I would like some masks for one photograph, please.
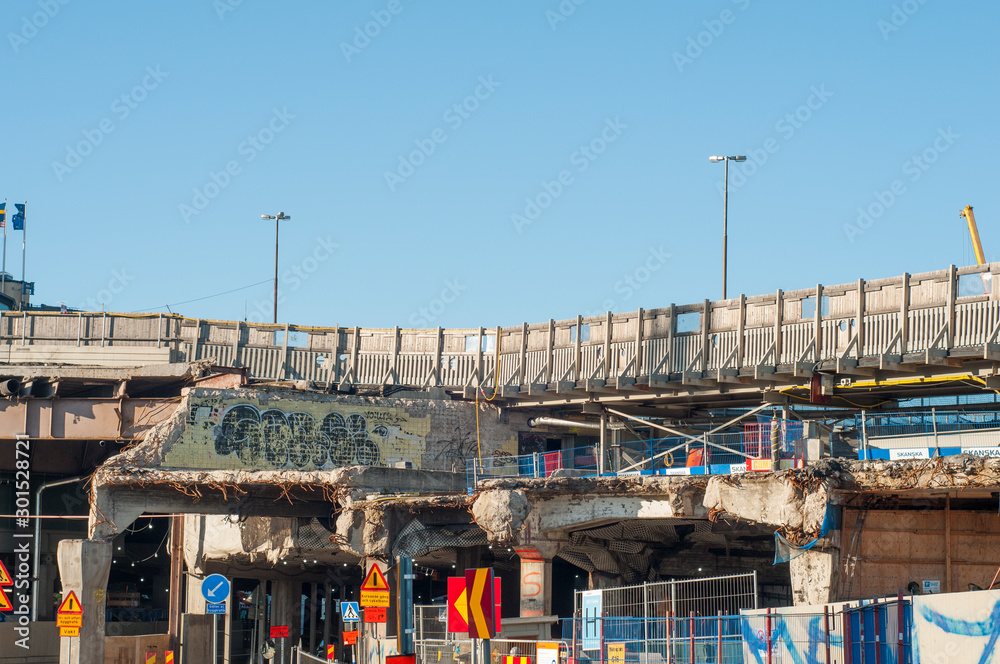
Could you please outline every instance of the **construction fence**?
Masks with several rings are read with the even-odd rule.
[[[665,475],[696,474],[725,474],[771,470],[772,448],[771,422],[745,423],[741,432],[713,433],[695,437],[672,437],[607,444],[602,465],[598,444],[560,450],[512,456],[467,460],[467,483],[471,490],[481,480],[500,478],[594,477],[604,475],[660,474]],[[774,420],[781,467],[802,467],[804,463],[805,432],[802,421]]]
[[[912,660],[911,643],[912,612],[910,599],[899,598],[817,607],[757,608],[756,573],[706,579],[664,582],[631,587],[577,592],[575,618],[563,622],[563,639],[570,644],[571,664],[702,664],[775,664],[808,662],[830,664],[910,664]]]

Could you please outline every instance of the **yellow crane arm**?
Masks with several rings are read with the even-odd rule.
[[[973,212],[972,205],[967,205],[959,214],[966,218],[970,235],[972,240],[977,261],[977,265],[984,265],[986,262]]]

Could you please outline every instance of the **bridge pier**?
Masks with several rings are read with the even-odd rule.
[[[790,571],[794,605],[820,605],[840,600],[837,594],[840,576],[841,557],[839,548],[832,548],[828,550],[811,549],[790,560]]]
[[[105,614],[107,586],[112,560],[112,543],[89,540],[62,540],[58,546],[57,555],[64,600],[71,591],[75,593],[83,609],[82,622],[78,637],[60,637],[59,664],[103,664],[105,655]]]

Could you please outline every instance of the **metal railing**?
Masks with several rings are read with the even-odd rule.
[[[656,617],[640,623],[634,619],[602,616],[591,619],[589,639],[587,617],[564,621],[564,639],[570,639],[575,647],[576,663],[605,662],[612,664],[719,664],[778,664],[784,662],[821,662],[828,663],[891,662],[895,664],[909,664],[913,659],[911,639],[912,613],[910,600],[901,597],[833,608],[829,607],[741,610],[738,615],[699,613],[693,610],[682,616]]]
[[[672,437],[635,441],[625,441],[607,446],[603,467],[606,474],[667,474],[676,469],[698,468],[708,475],[746,471],[747,459],[771,459],[770,423],[745,425],[743,432],[709,434],[697,437]],[[598,445],[588,445],[568,449],[519,455],[466,459],[467,487],[472,490],[481,480],[505,478],[594,477],[600,475]],[[804,429],[801,422],[779,420],[780,458],[800,460],[804,458]]]
[[[691,661],[683,658],[685,648],[693,643],[703,645],[714,635],[711,646],[717,645],[721,634],[729,652],[739,630],[732,621],[722,622],[722,616],[734,616],[744,609],[756,609],[758,600],[756,572],[701,579],[677,580],[575,593],[575,618],[563,622],[563,639],[571,642],[574,657],[595,661],[624,662]],[[710,622],[696,622],[702,617],[710,617],[716,631],[709,634]]]
[[[933,408],[925,411],[916,411],[860,414],[855,417],[855,428],[866,447],[878,450],[923,450],[926,455],[943,452],[955,453],[959,450],[968,449],[975,453],[1000,456],[1000,410],[969,411]],[[861,449],[859,456],[863,459],[867,454]]]
[[[144,346],[170,349],[173,362],[210,359],[218,365],[247,367],[254,378],[307,380],[332,385],[402,385],[458,388],[481,386],[510,396],[529,386],[582,385],[654,384],[660,381],[723,381],[745,372],[809,371],[816,363],[903,362],[914,353],[940,357],[955,353],[989,358],[1000,357],[1000,303],[993,294],[959,296],[959,280],[984,273],[1000,275],[1000,262],[835,286],[813,288],[656,309],[583,317],[503,328],[430,329],[315,327],[190,319],[175,315],[149,314],[3,312],[0,316],[0,346],[8,345],[6,362],[16,361],[16,346]]]

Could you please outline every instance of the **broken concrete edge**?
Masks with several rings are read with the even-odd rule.
[[[162,364],[148,364],[130,367],[111,367],[101,366],[38,364],[6,364],[4,370],[5,376],[20,376],[26,379],[43,378],[76,378],[118,380],[126,380],[137,377],[194,379],[204,376],[214,364],[214,360],[207,359],[193,362]]]
[[[495,544],[519,543],[524,531],[540,523],[537,515],[546,501],[557,502],[568,495],[593,500],[602,497],[644,497],[668,504],[670,516],[678,518],[734,519],[773,528],[794,545],[800,546],[820,537],[830,509],[849,497],[875,491],[895,491],[917,489],[938,492],[1000,488],[1000,460],[966,455],[926,460],[870,461],[826,459],[801,469],[704,477],[656,476],[528,479],[508,478],[483,481],[478,484],[472,508],[474,518]],[[816,542],[819,548],[837,547],[836,537],[825,537]]]

